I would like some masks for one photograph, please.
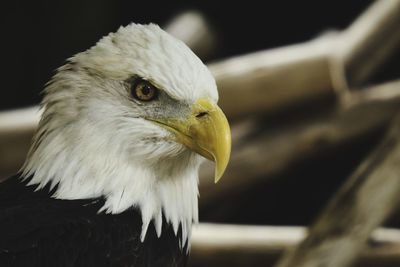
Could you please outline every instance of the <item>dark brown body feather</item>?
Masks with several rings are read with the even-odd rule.
[[[133,209],[116,215],[97,213],[104,203],[104,199],[66,200],[52,199],[48,188],[35,192],[35,186],[29,186],[16,177],[12,177],[6,181],[0,184],[0,266],[11,266],[70,267],[83,266],[87,267],[118,266],[130,267],[153,266],[174,267],[185,266],[187,259],[186,248],[180,249],[179,240],[175,235],[171,226],[163,221],[162,235],[158,239],[153,224],[150,225],[144,242],[140,242],[140,236],[142,223],[140,213]]]

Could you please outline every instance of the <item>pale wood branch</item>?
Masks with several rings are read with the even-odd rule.
[[[386,59],[400,49],[400,32],[398,28],[400,24],[400,0],[380,0],[375,3],[343,32],[331,32],[311,41],[300,44],[238,56],[208,65],[216,78],[221,97],[219,103],[231,119],[253,114],[278,112],[291,106],[339,97],[339,99],[346,97],[350,88],[362,86],[382,65]]]
[[[189,266],[193,267],[200,266],[228,266],[232,267],[239,266],[272,266],[278,259],[282,253],[303,241],[307,234],[307,228],[294,226],[289,227],[275,226],[259,226],[239,225],[211,224],[201,223],[193,228],[192,245]],[[368,245],[362,253],[355,266],[367,266],[392,267],[400,265],[400,230],[394,229],[381,228],[374,231],[370,237]]]
[[[345,267],[351,264],[365,248],[365,244],[372,231],[377,227],[398,207],[400,200],[400,115],[392,121],[392,125],[383,141],[374,151],[358,168],[334,197],[317,221],[311,228],[308,237],[292,251],[286,254],[277,267],[312,267],[316,266],[335,267]]]
[[[29,148],[34,131],[36,128],[40,118],[40,113],[37,107],[31,107],[29,108],[10,111],[0,113],[0,181],[5,178],[14,173],[20,168]]]
[[[203,166],[200,173],[200,205],[205,206],[229,195],[244,191],[250,187],[255,187],[262,184],[268,179],[290,169],[296,164],[303,162],[323,153],[327,153],[341,145],[350,144],[354,140],[375,132],[379,129],[383,129],[400,109],[400,80],[354,93],[348,100],[347,105],[328,113],[293,122],[276,125],[271,130],[267,125],[266,129],[260,129],[259,121],[255,118],[246,120],[232,129],[233,132],[241,132],[234,137],[231,159],[223,178],[216,186],[211,179],[213,172],[213,163],[208,163]],[[247,139],[248,133],[258,133],[256,138]]]
[[[195,11],[186,11],[176,16],[170,21],[166,24],[165,30],[177,38],[184,42],[203,60],[213,54],[217,44],[217,36],[214,31],[212,27],[203,14],[199,12]]]
[[[345,74],[345,78],[350,87],[358,87],[364,85],[391,55],[400,50],[400,0],[380,0],[375,2],[364,12],[345,30],[338,35],[337,45],[334,51],[335,57],[340,58],[344,66]]]
[[[296,104],[334,97],[333,84],[329,64],[329,57],[336,34],[332,33],[302,44],[263,51],[235,57],[215,63],[210,64],[209,67],[216,79],[220,95],[219,105],[231,119],[253,114],[276,112]]]

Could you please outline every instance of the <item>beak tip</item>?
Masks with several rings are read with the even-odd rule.
[[[215,184],[221,179],[225,172],[227,166],[228,160],[227,160],[222,166],[218,164],[218,161],[216,161],[215,172],[214,178]]]
[[[214,183],[217,184],[219,180],[220,180],[222,176],[220,176],[216,174],[215,173]]]

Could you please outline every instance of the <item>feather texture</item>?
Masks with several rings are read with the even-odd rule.
[[[154,222],[158,235],[162,233],[163,225],[162,214],[175,231],[181,226],[183,232],[181,241],[184,245],[190,236],[192,223],[198,221],[198,171],[202,158],[181,144],[172,141],[172,134],[145,118],[165,118],[184,119],[194,101],[199,98],[208,98],[216,103],[218,96],[215,81],[207,68],[195,54],[182,42],[169,35],[154,24],[146,25],[131,24],[102,38],[95,46],[70,58],[64,66],[60,67],[45,89],[45,96],[42,102],[43,114],[26,161],[22,169],[22,175],[29,185],[37,185],[39,190],[48,186],[54,188],[52,197],[64,200],[73,200],[97,198],[104,198],[100,211],[109,214],[119,214],[131,208],[137,208],[140,212],[142,220],[141,241],[145,238],[150,222]],[[130,98],[128,81],[138,76],[156,85],[161,91],[159,100],[148,103],[142,103]]]
[[[162,234],[158,237],[154,226],[150,223],[144,242],[140,240],[142,222],[140,214],[137,210],[132,208],[117,215],[113,215],[97,212],[104,204],[104,198],[99,198],[80,200],[62,200],[50,198],[49,186],[35,192],[35,186],[28,186],[16,177],[11,177],[0,185],[0,266],[5,267],[11,266],[54,267],[72,266],[76,267],[129,266],[167,266],[176,267],[185,265],[187,258],[187,254],[179,245],[179,238],[177,238],[171,225],[165,222],[163,226]]]

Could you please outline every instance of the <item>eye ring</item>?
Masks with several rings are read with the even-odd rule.
[[[157,98],[158,94],[158,89],[148,81],[142,79],[136,80],[138,81],[133,82],[131,86],[130,91],[131,96],[138,100],[143,101],[151,101]]]

